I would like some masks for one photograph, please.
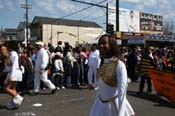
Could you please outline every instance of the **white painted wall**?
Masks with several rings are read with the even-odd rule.
[[[77,42],[82,43],[94,43],[98,41],[98,39],[97,38],[104,33],[104,30],[102,28],[98,28],[82,27],[78,27],[68,26],[58,25],[44,24],[43,27],[43,33],[42,38],[43,36],[43,41],[46,43],[51,43],[51,41],[53,45],[57,45],[58,40],[59,41],[68,42],[73,46],[75,46]],[[58,32],[63,32],[59,34],[58,33]],[[72,36],[72,35],[76,35],[74,36],[76,37]],[[73,34],[71,35],[69,34]]]

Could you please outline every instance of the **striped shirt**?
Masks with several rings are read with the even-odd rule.
[[[142,75],[149,77],[150,77],[149,73],[149,69],[152,69],[153,67],[153,59],[151,57],[147,56],[147,57],[141,59],[140,70]]]

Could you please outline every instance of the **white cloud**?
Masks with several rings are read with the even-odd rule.
[[[175,15],[174,11],[169,10],[167,13],[168,16],[172,16],[175,17]]]
[[[56,6],[63,11],[68,12],[73,12],[78,10],[78,7],[75,5],[68,2],[64,0],[60,0],[62,1],[57,2]]]
[[[81,10],[83,11],[76,13],[76,15],[83,16],[90,15],[88,14],[92,11],[94,11],[94,7],[88,8],[90,9],[82,10],[83,9],[87,7],[89,6],[83,4],[77,3],[68,2],[64,0],[59,0],[61,1],[57,2],[57,5],[56,5],[58,9],[59,9],[65,12],[69,13],[73,13]]]
[[[90,0],[82,0],[85,2],[93,2]],[[98,0],[96,0],[96,1],[97,1]]]
[[[157,5],[157,6],[159,10],[158,11],[160,15],[161,13],[161,15],[166,17],[169,16],[175,16],[175,12],[174,14],[175,8],[175,3],[171,2],[173,3],[169,3],[165,2],[167,3],[163,4],[162,3]]]
[[[157,0],[144,0],[143,2],[145,6],[153,6],[157,5]]]
[[[6,3],[6,8],[10,10],[11,11],[16,11],[15,7],[13,6],[15,5],[12,1],[8,0]]]
[[[0,1],[0,9],[3,9],[4,7],[2,3]]]
[[[25,0],[17,0],[17,3],[20,4],[25,4]],[[30,1],[29,0],[29,2],[30,2]]]
[[[159,4],[168,4],[170,0],[159,0],[158,3]]]
[[[161,12],[155,12],[154,15],[160,15],[163,16],[159,13]]]
[[[30,15],[31,14],[35,14],[36,16],[40,16],[42,13],[43,12],[39,9],[35,7],[31,7],[33,8],[29,11],[32,12],[28,14]]]
[[[104,16],[105,13],[106,15],[105,10],[99,9],[101,10],[97,9],[95,13],[95,14],[97,17]],[[92,13],[92,15],[93,15],[93,14]]]
[[[137,4],[136,6],[135,4],[134,10],[139,11],[143,11],[144,9],[144,5]]]
[[[55,7],[55,0],[35,0],[36,3],[41,7],[46,10],[50,13],[54,14],[56,12]]]
[[[142,1],[143,0],[125,0],[123,1],[134,3],[138,3]]]

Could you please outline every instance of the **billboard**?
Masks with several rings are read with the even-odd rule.
[[[163,16],[156,15],[144,13],[140,12],[140,32],[147,33],[156,32],[160,32],[158,33],[163,32]]]
[[[126,32],[143,33],[152,34],[163,33],[163,16],[150,14],[137,11],[121,8],[119,8],[119,31],[122,32]],[[115,25],[114,26],[114,31],[116,31],[116,11],[115,7],[109,7],[108,14],[108,23]]]
[[[139,12],[137,11],[131,10],[120,8],[119,13],[119,31],[124,32],[140,32],[140,23]]]
[[[138,11],[130,10],[122,8],[120,8],[119,11],[119,31],[122,32],[140,32],[140,20],[139,15],[140,15]],[[109,7],[108,14],[108,23],[113,24],[114,26],[114,32],[116,29],[116,11],[114,7]]]

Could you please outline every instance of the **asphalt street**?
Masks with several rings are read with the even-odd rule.
[[[19,109],[13,110],[7,110],[6,107],[7,102],[10,97],[6,94],[0,93],[0,116],[88,116],[94,100],[96,96],[97,91],[93,90],[89,90],[85,88],[81,88],[83,89],[71,89],[59,90],[53,95],[47,94],[51,91],[47,90],[43,91],[41,89],[41,94],[36,96],[33,96],[25,95],[24,98],[25,99],[22,105]],[[137,95],[136,93],[138,89],[139,83],[129,83],[128,91],[127,96],[128,99],[135,111],[136,115],[137,116],[175,116],[175,105],[170,103],[165,99],[155,94],[154,90],[153,94],[149,94],[145,93],[141,95]]]

